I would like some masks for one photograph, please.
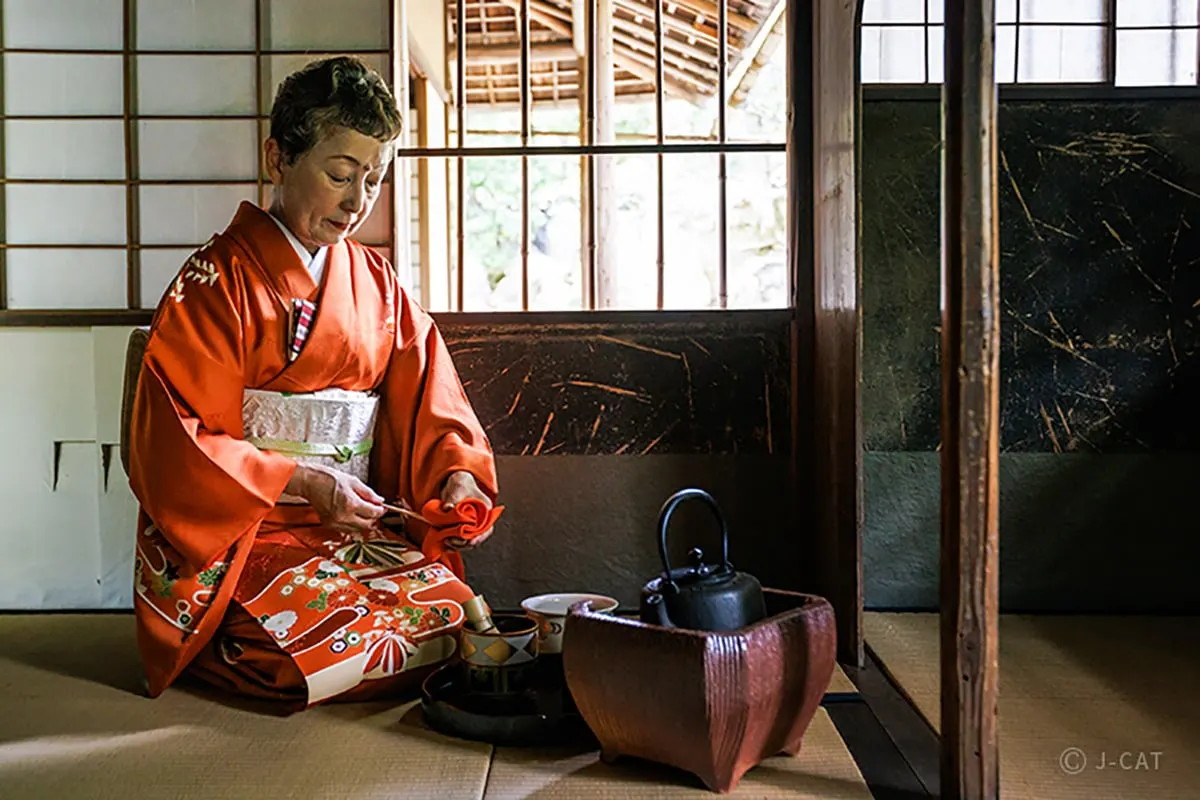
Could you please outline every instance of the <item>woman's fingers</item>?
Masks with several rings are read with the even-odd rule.
[[[366,502],[374,506],[381,506],[386,500],[370,487],[354,476],[347,476],[350,491],[354,495]]]
[[[458,550],[472,549],[482,544],[489,538],[492,533],[492,528],[469,540],[465,540],[460,537],[449,537],[444,541],[444,545],[449,549]]]

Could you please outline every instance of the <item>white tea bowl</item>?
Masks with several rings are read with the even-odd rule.
[[[522,610],[539,622],[539,651],[543,654],[560,654],[562,650],[563,631],[567,615],[572,605],[588,600],[590,610],[595,613],[612,613],[619,605],[619,600],[604,595],[588,593],[549,593],[526,598],[521,603]]]

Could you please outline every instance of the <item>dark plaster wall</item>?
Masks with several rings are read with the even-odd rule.
[[[1002,102],[999,115],[1001,291],[1001,603],[1008,610],[1200,610],[1200,587],[1191,580],[1198,528],[1189,495],[1200,476],[1200,357],[1200,150],[1200,100],[1133,102]],[[868,607],[935,607],[937,602],[939,361],[939,108],[936,101],[864,103],[863,194],[865,498],[865,590]]]

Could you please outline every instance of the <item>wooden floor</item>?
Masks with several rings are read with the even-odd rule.
[[[641,762],[599,763],[597,753],[570,749],[546,750],[507,749],[447,738],[427,729],[416,703],[326,706],[289,717],[274,716],[263,706],[230,703],[196,688],[174,688],[154,701],[142,695],[131,615],[0,615],[0,799],[19,800],[50,798],[134,800],[249,798],[495,798],[678,798],[711,796],[692,776]],[[822,708],[806,736],[800,757],[771,759],[748,774],[732,796],[760,798],[831,798],[861,800],[873,797],[853,757],[830,714]],[[840,707],[858,695],[840,672],[830,687],[829,708]]]

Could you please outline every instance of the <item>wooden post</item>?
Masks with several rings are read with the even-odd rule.
[[[999,438],[998,389],[999,351],[996,90],[994,74],[994,0],[945,4],[945,77],[942,97],[944,142],[942,215],[943,225],[941,512],[941,796],[947,800],[996,800],[999,796],[997,720],[998,672],[998,474]]]
[[[579,128],[580,145],[589,145],[594,142],[595,134],[594,115],[592,111],[594,96],[590,57],[595,39],[592,33],[592,25],[595,17],[594,8],[588,0],[573,0],[573,43],[577,52]],[[580,156],[580,219],[581,242],[580,252],[581,270],[582,308],[586,310],[595,308],[595,274],[592,266],[595,254],[594,225],[594,187],[591,156]]]
[[[411,173],[408,159],[394,157],[393,164],[391,203],[392,224],[390,237],[392,245],[391,260],[395,269],[399,271],[402,284],[412,286],[411,229]],[[409,43],[408,0],[394,0],[392,7],[391,62],[390,66],[395,98],[404,122],[404,130],[400,147],[417,143],[417,137],[413,135],[412,115],[413,105],[410,91],[411,67]]]
[[[863,665],[861,530],[862,526],[861,329],[856,137],[858,104],[857,7],[855,0],[805,0],[787,4],[788,84],[789,243],[791,304],[794,309],[792,341],[792,416],[795,475],[798,490],[797,537],[804,545],[805,587],[832,602],[837,616],[839,662],[856,667]]]
[[[581,249],[583,277],[584,309],[614,308],[617,304],[617,256],[615,159],[610,156],[582,156],[581,161],[581,228],[584,245]],[[593,0],[574,3],[573,26],[577,32],[582,27],[584,34],[573,39],[576,46],[583,45],[584,51],[579,57],[579,76],[580,138],[582,144],[615,144],[615,57],[612,22],[616,0]]]
[[[599,156],[594,159],[596,247],[596,309],[610,309],[616,307],[618,302],[616,243],[618,242],[616,208],[616,162],[614,156]],[[613,21],[615,13],[615,0],[595,0],[596,17],[595,80],[596,144],[616,144],[615,121],[616,108]]]
[[[453,311],[450,281],[449,214],[449,176],[446,159],[437,158],[421,158],[418,162],[418,181],[420,241],[420,281],[422,304],[429,311]],[[417,145],[422,148],[447,147],[449,143],[447,124],[447,107],[429,78],[417,80],[416,91],[417,116],[419,124]]]

